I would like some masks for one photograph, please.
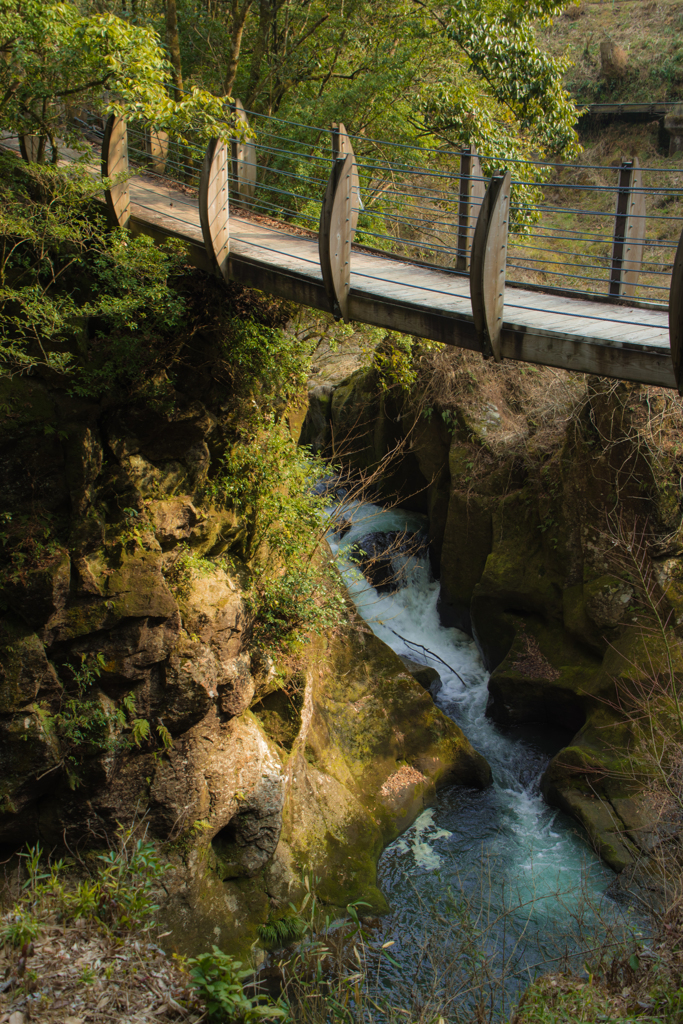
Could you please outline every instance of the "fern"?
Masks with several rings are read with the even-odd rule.
[[[169,731],[163,723],[159,722],[156,728],[158,736],[165,750],[171,749],[173,743],[171,735]]]
[[[264,945],[268,948],[278,948],[296,941],[301,937],[305,929],[305,924],[299,916],[290,915],[274,920],[270,919],[258,927],[258,935]]]
[[[150,734],[150,727],[149,723],[146,719],[138,718],[133,720],[132,725],[132,737],[133,741],[137,747],[140,747],[142,743],[148,739]]]

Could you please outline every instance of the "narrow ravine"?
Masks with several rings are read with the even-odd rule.
[[[485,716],[488,678],[472,639],[458,630],[441,626],[437,609],[439,588],[425,560],[410,558],[405,571],[406,585],[391,593],[378,593],[349,560],[351,546],[371,533],[425,531],[426,522],[423,516],[357,503],[343,512],[352,527],[342,536],[331,536],[331,544],[357,609],[376,634],[402,656],[435,667],[443,683],[436,702],[456,720],[474,746],[490,761],[495,784],[482,793],[451,786],[439,792],[435,806],[425,811],[408,831],[386,849],[379,864],[379,883],[393,910],[383,927],[398,965],[392,985],[421,990],[424,1000],[436,992],[473,1005],[482,999],[504,1012],[523,985],[539,970],[582,969],[585,950],[614,940],[614,932],[629,927],[629,914],[606,893],[616,876],[598,858],[572,820],[543,803],[538,782],[549,759],[569,738],[546,730],[505,733]]]

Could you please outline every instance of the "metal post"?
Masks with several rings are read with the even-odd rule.
[[[107,119],[102,144],[101,175],[106,178],[112,178],[129,170],[127,140],[127,129],[125,120],[119,116],[112,115]],[[105,194],[105,198],[109,222],[113,226],[128,227],[130,220],[130,198],[128,180],[112,184]]]
[[[683,231],[679,240],[672,272],[669,302],[669,325],[671,354],[679,395],[683,395]]]
[[[634,295],[639,274],[641,269],[645,235],[645,194],[642,190],[642,173],[636,157],[632,160],[623,161],[619,169],[619,176],[615,215],[615,226],[609,287],[609,295],[625,297]]]
[[[484,180],[480,161],[475,149],[472,145],[464,147],[461,151],[457,246],[456,269],[466,274],[470,267],[472,242],[478,215],[486,190],[486,184]]]
[[[226,281],[229,279],[229,213],[228,168],[229,156],[226,144],[214,139],[209,142],[202,167],[199,191],[199,215],[205,247],[210,260],[216,266]]]
[[[496,362],[502,361],[500,339],[503,321],[503,316],[511,179],[511,175],[509,171],[493,176],[483,200],[478,217],[472,244],[470,275],[470,290],[474,321],[484,358],[494,357]]]

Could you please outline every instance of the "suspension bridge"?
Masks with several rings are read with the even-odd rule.
[[[82,122],[84,137],[101,150],[101,174],[112,181],[105,198],[111,222],[157,239],[182,238],[195,265],[234,281],[354,321],[473,350],[496,360],[510,359],[683,390],[683,168],[640,167],[634,158],[612,167],[507,160],[515,170],[485,175],[481,166],[496,166],[495,158],[478,155],[471,147],[434,149],[349,135],[342,124],[326,129],[250,113],[253,131],[227,143],[212,141],[204,153],[116,117]],[[34,158],[39,140],[29,136],[18,141],[25,160]],[[247,114],[237,102],[234,121],[247,125]]]

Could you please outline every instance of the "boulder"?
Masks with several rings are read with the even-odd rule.
[[[434,695],[440,690],[440,685],[435,688],[435,684],[440,684],[440,675],[433,667],[414,661],[402,655],[401,660],[412,677],[425,689]]]

